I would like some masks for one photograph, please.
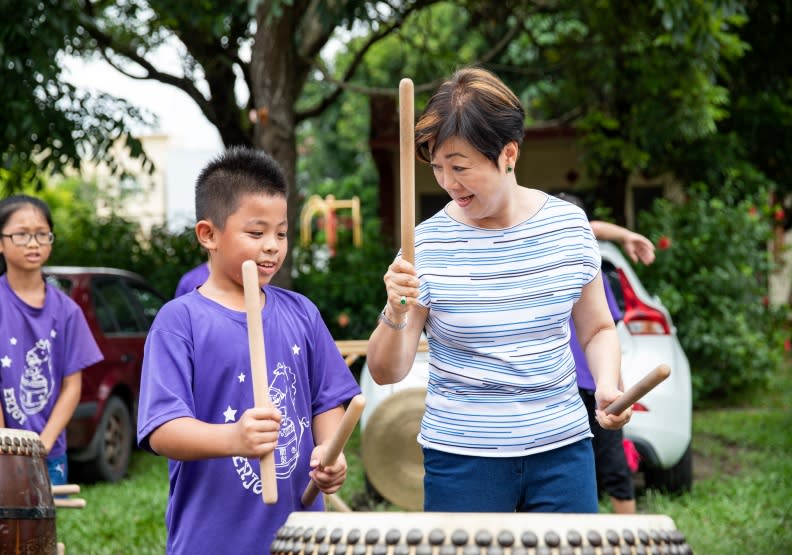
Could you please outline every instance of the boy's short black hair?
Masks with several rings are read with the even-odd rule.
[[[207,220],[223,230],[227,218],[237,210],[241,196],[248,194],[260,194],[288,196],[288,187],[283,171],[278,163],[270,156],[262,151],[246,147],[231,147],[207,164],[198,177],[195,190],[195,203],[196,221]]]

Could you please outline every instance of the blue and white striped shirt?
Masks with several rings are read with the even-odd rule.
[[[518,456],[554,449],[590,436],[586,412],[577,390],[574,360],[569,345],[570,333],[568,323],[572,307],[580,296],[582,287],[596,276],[601,265],[598,247],[584,212],[569,203],[549,196],[543,207],[532,218],[508,229],[483,229],[461,224],[442,210],[416,227],[416,268],[421,282],[419,302],[430,309],[425,329],[430,347],[430,373],[425,413],[418,440],[423,446],[451,453],[481,456]]]

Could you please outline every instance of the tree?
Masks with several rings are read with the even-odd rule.
[[[696,2],[684,0],[658,0],[654,2],[619,2],[607,0],[598,2],[560,2],[563,7],[551,13],[541,13],[525,24],[528,29],[520,50],[512,50],[506,62],[513,66],[522,66],[534,116],[540,120],[553,120],[580,129],[589,175],[597,197],[613,210],[617,220],[623,223],[627,178],[636,171],[651,175],[673,170],[678,149],[696,140],[717,133],[717,122],[728,114],[728,91],[718,79],[728,62],[739,59],[747,46],[736,33],[744,19],[739,0]]]
[[[60,79],[61,70],[59,60],[63,53],[70,53],[82,41],[84,33],[78,23],[77,15],[70,4],[54,0],[21,3],[2,0],[3,13],[14,15],[0,20],[0,98],[3,108],[0,118],[0,194],[21,190],[25,184],[35,183],[39,188],[44,184],[39,177],[48,172],[59,172],[69,166],[77,166],[82,157],[112,160],[107,157],[110,146],[117,140],[126,138],[134,157],[142,154],[141,144],[127,133],[132,121],[144,122],[151,121],[151,117],[125,101],[103,94],[80,92]]]

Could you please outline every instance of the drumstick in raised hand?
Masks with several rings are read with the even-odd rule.
[[[254,396],[254,403],[256,407],[271,405],[268,395],[268,383],[265,348],[260,300],[260,289],[257,266],[253,260],[245,260],[242,265],[242,271],[244,295],[247,323],[248,339],[250,354],[252,384]],[[260,470],[263,490],[262,495],[264,503],[275,504],[278,498],[274,456],[274,451],[260,457]]]
[[[401,214],[401,243],[402,259],[414,264],[415,195],[415,146],[414,123],[414,89],[412,80],[408,78],[403,78],[399,85],[400,152],[400,192]]]
[[[625,392],[612,403],[605,408],[605,414],[619,414],[636,402],[652,389],[668,377],[671,371],[670,367],[664,364],[660,364]]]
[[[320,464],[322,466],[329,466],[335,463],[352,433],[360,417],[365,404],[365,400],[363,396],[358,393],[350,402],[343,416],[338,428],[328,444],[323,454]],[[305,490],[301,499],[303,506],[308,507],[313,503],[320,489],[312,479]]]

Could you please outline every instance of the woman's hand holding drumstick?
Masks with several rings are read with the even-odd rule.
[[[271,402],[268,397],[268,382],[260,298],[260,289],[257,266],[253,260],[246,260],[242,265],[242,272],[251,365],[251,373],[254,396],[254,403],[256,407],[271,406]],[[268,504],[275,504],[278,498],[274,456],[272,451],[260,457],[260,463],[263,501]]]
[[[320,467],[324,467],[333,465],[341,454],[345,445],[352,433],[362,413],[365,404],[365,400],[363,396],[359,394],[352,398],[343,416],[338,428],[325,449],[322,457],[320,461]],[[319,491],[317,484],[312,479],[305,490],[301,499],[303,506],[308,507],[313,503]]]
[[[630,407],[670,375],[671,371],[670,367],[664,364],[660,364],[606,407],[603,411],[605,415],[618,415]]]

